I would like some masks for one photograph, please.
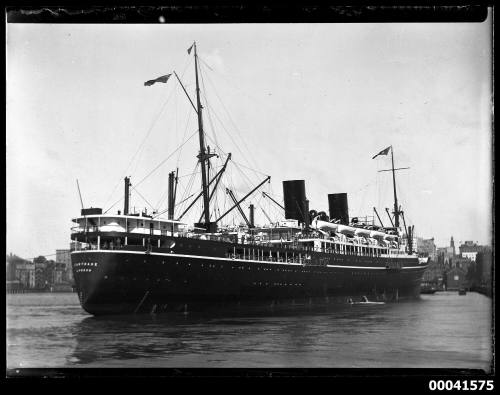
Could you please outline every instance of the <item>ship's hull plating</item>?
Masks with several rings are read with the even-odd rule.
[[[355,298],[365,295],[372,299],[387,301],[419,297],[422,276],[426,266],[419,266],[417,259],[412,259],[412,264],[400,269],[389,269],[379,265],[368,266],[366,259],[360,267],[356,256],[344,256],[337,258],[338,264],[318,266],[295,263],[256,261],[216,257],[120,250],[95,251],[78,251],[71,254],[77,292],[82,306],[88,312],[95,315],[169,311],[186,309],[193,310],[215,305],[241,303],[273,303],[283,301],[301,301],[346,302],[348,298]]]

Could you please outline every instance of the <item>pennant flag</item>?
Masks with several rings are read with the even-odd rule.
[[[150,86],[157,82],[159,82],[166,83],[171,75],[172,74],[168,74],[157,78],[153,80],[146,81],[144,84],[144,86]]]
[[[382,155],[387,155],[389,151],[391,148],[391,146],[388,147],[377,154],[371,159],[375,159],[377,156]]]
[[[194,42],[188,50],[187,51],[189,55],[194,45]]]

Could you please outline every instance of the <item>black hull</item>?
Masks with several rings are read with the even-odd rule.
[[[246,304],[268,304],[286,302],[303,303],[332,302],[346,303],[348,298],[357,298],[365,295],[371,300],[396,300],[419,297],[421,280],[426,266],[418,266],[417,259],[407,259],[407,268],[391,269],[381,265],[382,258],[365,258],[361,264],[357,256],[338,255],[335,259],[337,265],[307,265],[295,263],[257,261],[226,258],[137,251],[117,250],[72,252],[72,261],[77,291],[83,309],[92,315],[123,314],[151,312],[194,310],[203,310],[210,306]]]

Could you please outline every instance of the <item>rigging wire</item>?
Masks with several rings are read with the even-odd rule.
[[[161,207],[161,205],[163,205],[168,196],[168,187],[167,189],[162,196],[159,201],[156,207]],[[178,176],[177,177],[178,181],[179,180],[186,177],[195,175],[200,174],[200,171],[196,171],[198,172],[189,173],[184,175]],[[218,170],[223,166],[217,166],[213,169]]]
[[[220,124],[223,130],[227,134],[234,145],[241,155],[243,159],[244,159],[249,163],[250,163],[247,158],[243,151],[235,140],[231,134],[224,125],[222,121],[213,108],[210,104],[206,103],[207,108],[210,109],[217,120]]]
[[[168,191],[169,193],[168,186],[167,187],[166,191],[162,194],[156,206],[158,209],[159,212],[159,207],[163,204],[165,199],[168,197]]]
[[[156,117],[148,129],[145,136],[134,154],[128,164],[126,170],[121,174],[126,174],[131,166],[134,160],[139,153],[142,149],[146,141],[151,133],[153,129],[163,112],[169,100],[171,95],[169,95],[166,99]],[[106,200],[104,206],[106,205],[116,190],[121,181],[123,177],[121,177],[117,182],[114,187],[111,193]]]
[[[188,112],[187,120],[186,121],[186,125],[184,129],[182,140],[184,140],[191,120],[191,117],[192,113],[190,112]],[[183,147],[182,146],[178,153],[176,164],[176,167],[179,168],[180,157],[181,157]],[[163,204],[166,197],[168,193],[168,187],[167,190],[163,196],[163,198],[158,202],[158,206],[159,208],[160,204]],[[197,132],[198,131],[194,132],[197,133]]]
[[[215,147],[221,151],[217,136],[216,127],[214,126],[214,122],[212,118],[212,110],[210,106],[208,106],[208,99],[206,95],[207,90],[204,83],[204,73],[200,73],[203,90],[202,91],[203,97],[207,105],[206,107],[207,111],[206,111],[211,130],[213,135],[213,140],[205,131],[206,140],[210,140],[215,143]],[[217,215],[217,209],[219,202],[218,196],[220,192],[220,185],[217,185],[216,190],[213,195],[213,206],[212,204],[213,209],[210,214],[210,218]],[[218,159],[222,160],[221,156],[218,156]],[[211,69],[208,65],[207,68]]]
[[[177,150],[181,148],[195,135],[197,134],[197,131],[195,131],[190,137],[173,152],[165,159],[161,162],[135,185],[137,186],[139,185],[151,175],[169,159],[175,152]]]
[[[244,145],[248,145],[239,130],[236,124],[219,96],[215,87],[209,76],[207,74],[207,79],[213,89],[214,93],[222,106],[234,128],[234,129]],[[224,126],[220,119],[214,111],[214,115],[218,118],[223,128],[241,153],[243,158],[250,164],[250,162],[238,145]],[[256,162],[252,162],[257,169],[258,167]],[[252,160],[254,160],[252,156]],[[213,112],[213,107],[212,110]]]
[[[211,140],[220,151],[225,152],[220,146],[217,140],[214,124],[212,117],[212,111],[224,130],[232,140],[238,150],[242,155],[242,157],[248,161],[243,151],[238,144],[232,137],[222,122],[221,119],[211,105],[208,104],[208,100],[206,94],[204,93],[205,102],[206,102],[208,118],[214,135],[214,140],[206,134],[207,140]],[[236,170],[243,176],[239,179],[246,184],[246,188],[251,188],[254,183],[250,179],[245,172],[244,173],[236,161],[235,166]],[[229,113],[214,88],[215,93],[226,112],[228,116],[237,129],[237,128]],[[203,89],[203,93],[207,91],[205,87],[204,80],[204,73],[200,73]],[[242,166],[251,170],[256,171],[248,166]],[[214,86],[209,77],[207,77],[211,85]],[[239,135],[240,139],[244,142],[244,140],[241,135]],[[239,134],[238,130],[235,131]],[[260,172],[258,173],[265,174]]]
[[[194,171],[193,171],[192,175],[188,181],[187,185],[181,198],[182,201],[185,201],[184,196],[190,193],[193,186],[195,177],[199,172],[197,172],[198,166],[201,164],[198,162],[196,162]],[[185,210],[185,206],[181,206],[179,210],[183,211]]]
[[[196,194],[194,193],[190,195],[185,199],[174,205],[174,208],[178,206],[183,203],[189,199]],[[160,212],[156,213],[153,217],[153,219],[156,218],[165,213],[168,211],[168,208]]]
[[[179,149],[189,141],[197,132],[196,130],[184,143],[183,143],[178,147],[166,158],[152,170],[142,179],[132,187],[131,191],[137,189],[135,188],[139,185],[150,176],[160,167]],[[122,196],[119,200],[118,200],[110,207],[104,212],[104,214],[106,213],[125,197]]]
[[[214,126],[211,115],[211,111],[210,106],[209,108],[207,104],[207,117],[211,126],[212,131],[216,145],[219,146],[217,139],[216,133],[216,129]],[[202,89],[202,94],[205,100],[205,103],[208,104],[208,100],[206,94],[207,91],[205,87],[203,75],[205,74],[200,72],[201,79],[203,90]]]
[[[207,79],[208,81],[212,87],[214,92],[225,111],[229,119],[232,123],[236,132],[244,145],[248,145],[247,144],[245,140],[239,130],[236,124],[232,118],[229,112],[222,101],[218,94],[214,84],[213,83],[208,75],[207,74]],[[202,61],[207,67],[213,71],[206,63],[202,58]],[[255,161],[253,163],[257,169],[258,167]],[[246,159],[248,163],[250,163],[246,157],[245,156],[245,161]],[[252,160],[254,160],[253,156],[252,158],[251,156]]]
[[[186,135],[189,125],[191,121],[192,112],[190,111],[189,110],[187,117],[186,126],[184,130],[183,137],[182,139],[184,139]],[[181,149],[177,157],[176,167],[179,167],[180,158],[182,151]],[[196,132],[198,133],[198,129]]]
[[[200,174],[199,170],[198,172],[190,173],[180,176],[177,177],[180,179],[188,176],[192,176],[194,174]],[[219,166],[215,166],[214,169],[219,169],[223,166],[221,165]]]
[[[139,192],[136,188],[135,191],[135,192],[149,205],[154,212],[155,209],[144,196],[140,193]]]
[[[118,181],[115,185],[111,193],[105,202],[104,207],[107,203],[111,197],[114,193],[117,187],[128,171],[137,155],[139,154],[152,131],[165,109],[167,104],[172,96],[174,90],[171,90],[165,101],[161,107],[159,112],[156,117],[151,124],[147,131],[145,136],[134,154],[128,164],[127,167]],[[189,64],[189,58],[188,58],[185,65],[181,76],[183,76]]]
[[[252,185],[255,183],[239,168],[239,164],[236,162],[232,161],[234,164],[236,169],[242,174],[243,178],[242,180],[246,183],[246,187],[251,188],[251,184]],[[215,146],[226,156],[228,155],[224,150],[217,145]],[[211,136],[207,136],[210,141],[214,141],[209,137]],[[248,168],[249,170],[253,170],[254,169]],[[268,176],[263,173],[260,173],[266,176]]]
[[[174,90],[175,94],[174,95],[173,105],[174,109],[174,129],[176,137],[177,138],[178,128],[178,89]],[[159,208],[163,201],[168,195],[168,184],[166,185],[164,193],[160,195],[160,198],[155,206]],[[178,141],[177,139],[175,140]]]
[[[264,176],[268,176],[268,174],[264,173],[249,167],[242,164],[236,161],[231,161],[239,166],[245,168],[259,174]]]

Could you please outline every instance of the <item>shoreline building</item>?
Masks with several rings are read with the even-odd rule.
[[[419,237],[417,237],[417,244],[416,242],[417,249],[417,253],[421,256],[429,257],[432,261],[436,261],[437,257],[437,250],[436,246],[434,242],[434,238],[426,239]]]
[[[73,276],[71,263],[71,259],[70,255],[71,249],[56,249],[56,264],[59,265],[59,269],[63,272],[62,276],[59,282],[65,281],[66,282],[73,283]]]
[[[467,271],[459,267],[455,267],[450,270],[446,272],[446,291],[453,291],[458,290],[463,287],[467,285],[467,278],[466,280]]]
[[[465,241],[464,243],[459,246],[459,252],[460,256],[464,258],[468,258],[472,261],[476,261],[477,254],[481,252],[487,252],[488,248],[487,246],[477,245],[479,244],[472,242],[474,241]]]
[[[12,285],[16,288],[21,289],[31,289],[35,288],[35,264],[18,256],[11,253],[7,257],[6,262],[7,260],[6,276],[7,284]]]

